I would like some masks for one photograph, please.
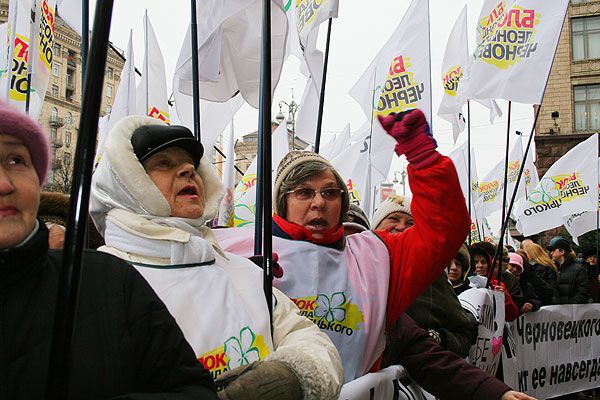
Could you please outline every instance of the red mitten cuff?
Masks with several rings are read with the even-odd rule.
[[[431,136],[419,135],[401,144],[399,142],[395,147],[395,151],[397,155],[405,155],[409,163],[416,169],[421,169],[435,162],[441,157],[440,153],[436,151],[437,144]]]

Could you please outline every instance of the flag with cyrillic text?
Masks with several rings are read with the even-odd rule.
[[[598,134],[593,134],[590,138],[574,147],[550,167],[539,183],[531,192],[526,200],[521,203],[517,214],[517,228],[523,235],[527,236],[563,225],[563,217],[586,211],[596,211],[598,207]]]
[[[478,99],[503,99],[528,104],[541,104],[546,84],[563,24],[569,0],[540,1],[536,0],[485,0],[477,24],[477,44],[472,56],[472,62],[467,75],[463,78],[459,91],[465,98]]]

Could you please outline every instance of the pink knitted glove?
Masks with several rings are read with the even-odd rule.
[[[396,139],[397,143],[395,150],[396,154],[400,155],[404,154],[413,168],[418,169],[424,168],[434,162],[441,156],[436,150],[437,144],[430,131],[429,126],[424,115],[420,109],[414,109],[400,113],[392,113],[384,117],[378,116],[379,120],[386,132]]]

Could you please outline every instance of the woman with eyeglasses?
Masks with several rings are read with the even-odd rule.
[[[274,281],[274,285],[288,295],[335,343],[342,357],[346,382],[378,369],[385,344],[385,333],[419,294],[435,280],[458,251],[469,229],[469,217],[453,163],[450,159],[439,154],[423,113],[419,109],[379,119],[387,132],[397,140],[396,154],[405,154],[410,163],[408,170],[413,196],[414,226],[400,233],[381,231],[367,231],[344,238],[342,221],[349,207],[349,194],[344,179],[326,159],[315,153],[295,151],[288,154],[279,165],[274,186],[273,246],[284,272],[283,277]],[[229,251],[248,256],[252,250],[252,231],[244,228],[215,231],[221,242]]]

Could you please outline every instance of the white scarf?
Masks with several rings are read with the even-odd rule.
[[[204,237],[210,237],[210,229],[205,226],[193,226],[184,218],[141,216],[125,210],[113,209],[108,213],[106,221],[105,241],[107,246],[123,251],[147,257],[164,258],[169,258],[170,265],[215,263],[215,245]]]

